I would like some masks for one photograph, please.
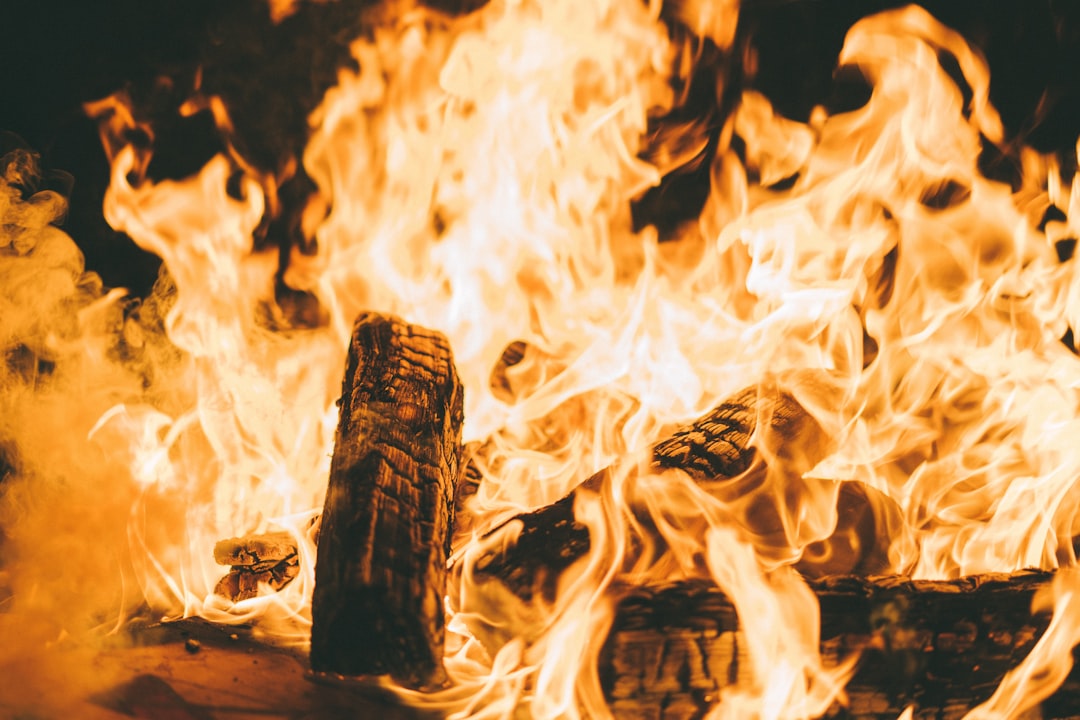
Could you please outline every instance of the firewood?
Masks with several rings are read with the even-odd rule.
[[[675,430],[670,436],[653,447],[653,468],[657,470],[677,468],[699,481],[733,478],[751,468],[757,451],[748,444],[760,414],[770,415],[769,444],[789,443],[776,451],[790,459],[798,447],[811,456],[796,465],[808,466],[819,458],[822,430],[790,395],[769,386],[748,388],[730,398],[698,421]],[[550,597],[560,573],[588,552],[590,545],[587,529],[573,518],[573,503],[577,492],[598,491],[607,479],[611,469],[593,475],[580,488],[551,505],[512,518],[523,528],[515,541],[500,553],[483,557],[474,568],[480,578],[497,578],[520,597],[528,599],[537,588]],[[812,576],[852,572],[865,574],[883,571],[888,564],[882,550],[871,542],[892,502],[859,483],[843,483],[838,494],[840,525],[829,540],[809,546],[799,569]],[[472,463],[465,463],[457,488],[454,532],[468,531],[468,515],[461,511],[467,498],[476,491],[482,478]],[[285,554],[296,553],[287,534],[275,536]],[[480,451],[476,442],[463,452],[463,460]],[[249,548],[245,552],[257,554],[261,551]],[[220,559],[223,564],[240,564]]]
[[[820,652],[825,666],[834,666],[855,652],[862,654],[847,688],[848,703],[831,709],[830,716],[876,720],[895,719],[909,704],[915,707],[914,718],[959,718],[993,693],[1004,675],[1025,657],[1049,625],[1049,614],[1031,614],[1033,593],[1051,581],[1052,573],[1028,571],[1015,574],[972,576],[946,581],[913,581],[902,577],[872,578],[843,577],[808,581],[820,603],[821,633]],[[734,606],[721,590],[704,579],[622,589],[611,628],[600,655],[598,671],[604,693],[616,718],[670,720],[701,717],[719,698],[723,688],[750,677],[746,644]],[[1043,703],[1041,718],[1060,718],[1080,716],[1079,674],[1074,670],[1063,689]]]
[[[297,554],[297,547],[291,534],[286,531],[227,539],[220,541],[214,547],[214,557],[217,564],[253,569],[251,570],[266,569]]]
[[[319,538],[312,612],[311,661],[313,670],[348,675],[390,675],[400,682],[419,685],[439,680],[443,651],[443,604],[455,489],[460,467],[463,394],[447,340],[442,335],[378,314],[363,314],[355,323],[343,384],[339,423]]]
[[[285,531],[219,540],[214,549],[214,558],[218,564],[231,566],[229,572],[219,580],[215,587],[214,593],[236,602],[257,596],[261,585],[276,591],[286,586],[299,574],[298,553],[293,536]]]
[[[772,384],[746,388],[691,424],[678,429],[651,449],[651,471],[682,470],[698,483],[710,482],[710,492],[734,500],[761,479],[768,468],[751,442],[760,419],[766,419],[767,426],[758,432],[758,442],[769,450],[772,462],[781,463],[793,488],[803,481],[800,476],[825,456],[830,443],[821,427],[793,396]],[[588,553],[590,544],[588,529],[574,518],[573,503],[580,493],[599,492],[610,479],[612,469],[604,469],[553,504],[511,518],[490,532],[516,531],[507,542],[477,560],[472,571],[479,580],[498,580],[521,599],[530,600],[537,591],[550,600],[561,572]],[[895,524],[900,514],[894,502],[861,483],[843,483],[839,489],[840,521],[831,538],[808,547],[798,569],[810,576],[851,573],[864,575],[886,572],[890,566],[885,549],[875,542],[883,525]],[[780,532],[777,508],[763,502],[752,519],[756,531],[768,541],[768,534]]]
[[[274,591],[279,591],[299,575],[298,557],[294,554],[288,558],[257,570],[247,566],[235,566],[215,584],[214,593],[237,602],[258,596],[260,588],[265,586]]]

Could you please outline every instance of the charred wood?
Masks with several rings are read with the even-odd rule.
[[[676,429],[672,435],[652,447],[650,470],[656,472],[671,469],[682,470],[698,483],[711,482],[710,492],[735,499],[760,480],[767,467],[752,439],[757,432],[757,444],[768,449],[771,461],[784,467],[792,488],[802,482],[800,475],[824,457],[829,443],[822,429],[793,396],[773,385],[747,387],[692,424]],[[554,504],[515,516],[491,532],[511,531],[511,539],[477,561],[472,571],[480,580],[498,580],[521,599],[530,600],[537,591],[550,600],[560,574],[590,551],[588,529],[574,518],[574,501],[580,493],[599,492],[610,479],[612,469],[604,469]],[[881,534],[881,527],[894,522],[897,511],[890,500],[860,483],[842,483],[838,495],[840,522],[831,537],[807,548],[798,569],[811,576],[852,573],[865,575],[886,572],[889,564],[885,549],[873,541]],[[779,529],[778,509],[765,502],[755,508],[753,522],[766,543]]]
[[[295,555],[297,551],[296,545],[291,535],[286,532],[277,532],[218,541],[214,549],[214,557],[217,564],[256,569],[264,569]]]
[[[279,532],[220,540],[214,548],[214,558],[218,564],[230,566],[229,572],[219,580],[215,587],[215,593],[236,602],[257,596],[261,585],[276,591],[288,585],[299,573],[298,552],[294,538],[288,532]]]
[[[443,652],[443,606],[454,496],[460,466],[463,395],[447,340],[442,335],[378,314],[364,314],[355,323],[343,385],[340,417],[320,532],[312,610],[311,662],[313,670],[348,675],[389,674],[399,681],[419,685],[438,679]]]
[[[848,577],[809,581],[820,604],[822,661],[832,667],[857,652],[861,656],[847,688],[848,703],[831,708],[828,717],[892,720],[911,704],[915,718],[960,718],[971,708],[989,698],[1005,674],[1026,656],[1050,623],[1048,614],[1031,614],[1032,595],[1051,580],[1051,573],[1026,571],[1017,574],[974,576],[948,581],[914,581],[897,577],[868,579]],[[750,678],[747,644],[734,606],[721,590],[706,581],[683,581],[654,586],[626,588],[618,601],[614,620],[599,659],[599,674],[604,692],[616,717],[667,720],[702,717],[721,697],[723,688]],[[1074,670],[1063,687],[1043,703],[1041,718],[1063,718],[1080,716],[1080,673]]]
[[[241,566],[232,567],[227,574],[220,579],[215,586],[214,593],[227,598],[234,602],[238,602],[259,596],[261,588],[266,587],[273,591],[280,591],[299,575],[298,557],[294,554],[288,558],[263,569],[254,569]]]

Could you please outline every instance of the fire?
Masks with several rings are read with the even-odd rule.
[[[792,566],[816,552],[828,557],[844,482],[871,488],[883,531],[849,542],[876,547],[892,572],[933,579],[1074,565],[1080,490],[1080,364],[1061,338],[1080,322],[1075,260],[1059,261],[1054,244],[1080,231],[1080,183],[1064,178],[1056,160],[1022,148],[1023,184],[1016,189],[984,176],[978,161],[986,145],[1007,146],[1002,123],[989,100],[989,68],[964,39],[915,6],[874,15],[851,27],[838,62],[858,69],[874,89],[864,107],[832,116],[819,107],[807,124],[781,117],[762,94],[748,90],[720,132],[702,216],[662,244],[654,227],[634,231],[630,203],[704,145],[693,136],[650,148],[649,121],[672,110],[701,38],[728,49],[739,13],[735,2],[680,2],[673,14],[697,35],[691,42],[671,36],[659,4],[612,0],[499,0],[457,19],[405,2],[386,2],[352,48],[360,70],[345,70],[313,116],[303,166],[319,188],[303,219],[316,251],[295,249],[282,275],[277,254],[253,251],[252,233],[276,201],[273,178],[254,176],[233,158],[219,156],[186,181],[147,180],[148,151],[127,142],[140,120],[121,95],[93,105],[114,170],[104,212],[110,224],[162,258],[168,271],[142,303],[94,286],[69,238],[47,224],[62,210],[53,195],[20,200],[10,167],[1,210],[16,213],[18,231],[0,237],[4,347],[21,343],[56,367],[49,379],[0,376],[8,435],[18,442],[26,479],[44,479],[64,513],[94,502],[97,514],[32,548],[54,514],[35,506],[5,527],[24,555],[12,587],[41,587],[30,603],[58,615],[68,594],[30,569],[47,554],[92,538],[110,560],[86,564],[122,581],[85,600],[87,615],[119,628],[143,602],[165,618],[200,616],[222,623],[252,622],[269,641],[306,645],[309,634],[316,520],[325,489],[351,322],[363,310],[393,313],[448,336],[465,389],[465,436],[482,479],[454,543],[445,690],[401,695],[459,718],[603,716],[608,713],[595,666],[611,616],[614,584],[704,577],[729,595],[751,639],[749,674],[721,692],[715,717],[814,717],[841,701],[856,658],[829,665],[820,655],[815,597]],[[779,387],[807,411],[820,438],[769,438],[764,414],[752,439],[762,461],[727,484],[696,483],[680,471],[652,471],[638,452],[745,387]],[[610,479],[575,498],[575,518],[589,528],[591,552],[558,579],[554,596],[524,600],[475,576],[476,562],[515,528],[490,532],[518,513],[552,503],[603,467]],[[299,577],[235,604],[215,594],[214,543],[244,533],[285,530],[299,549]],[[1055,623],[1032,657],[973,718],[1017,712],[1025,694],[1064,676],[1054,658],[1076,642],[1073,575],[1056,585]],[[318,300],[318,327],[294,325],[274,299],[278,282]],[[32,424],[82,462],[67,465],[24,428]],[[27,509],[29,486],[15,485],[4,498],[5,517]],[[523,351],[497,387],[491,375],[513,342]],[[1039,226],[1051,204],[1070,219]],[[277,18],[295,11],[295,2],[273,2]],[[30,310],[23,290],[32,275],[37,299]],[[217,122],[227,125],[227,108],[211,98]],[[941,56],[955,59],[959,78],[946,71]]]

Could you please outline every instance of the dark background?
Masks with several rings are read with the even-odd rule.
[[[223,144],[207,113],[181,119],[175,111],[190,94],[197,68],[201,68],[203,90],[224,96],[237,126],[237,147],[253,165],[270,172],[279,171],[304,145],[306,116],[333,82],[337,65],[348,62],[347,42],[364,29],[359,17],[371,0],[343,0],[302,6],[297,14],[276,26],[270,22],[264,0],[38,0],[3,10],[4,33],[0,43],[0,129],[11,133],[0,139],[0,152],[20,142],[41,153],[43,167],[71,173],[70,208],[64,227],[84,249],[89,267],[99,272],[108,286],[126,286],[143,295],[154,279],[158,262],[104,224],[100,208],[109,170],[93,123],[84,117],[81,104],[126,87],[156,130],[153,177],[181,177],[194,171]],[[927,0],[921,4],[983,51],[991,64],[992,96],[1012,137],[1045,150],[1071,151],[1080,132],[1080,3],[1076,0]],[[726,73],[730,95],[749,85],[762,90],[785,115],[804,120],[815,103],[839,110],[865,100],[858,78],[835,72],[834,63],[849,25],[871,12],[906,3],[883,0],[744,0],[736,52],[725,58],[715,52],[716,69],[703,71],[696,82],[704,90],[691,94],[686,114],[722,104],[715,96],[715,74]],[[666,223],[661,214],[693,216],[697,196],[704,198],[701,174],[687,173],[641,203],[640,222]],[[264,228],[258,242],[286,245],[298,241],[295,217],[287,213]],[[281,189],[284,206],[299,206],[311,186],[302,175]],[[757,69],[752,78],[741,61],[746,46],[756,47]],[[683,207],[674,209],[664,201],[681,182]],[[462,9],[462,1],[430,0],[453,12]]]

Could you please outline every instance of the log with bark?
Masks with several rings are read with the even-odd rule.
[[[903,578],[829,578],[808,582],[820,604],[822,660],[832,667],[855,652],[862,654],[847,688],[848,704],[831,708],[829,716],[875,720],[893,720],[910,705],[916,718],[959,718],[994,692],[1004,675],[1022,661],[1048,626],[1049,614],[1031,614],[1032,595],[1051,581],[1052,573],[1029,571],[1008,575],[972,576],[950,581],[913,581]],[[733,603],[712,583],[697,580],[622,589],[614,620],[600,656],[599,676],[614,715],[621,718],[668,720],[700,717],[720,698],[723,688],[750,677],[746,643]],[[1080,674],[1074,670],[1063,687],[1041,705],[1042,718],[1080,717]]]
[[[463,395],[448,343],[443,335],[376,314],[363,314],[354,325],[340,405],[340,417],[320,531],[312,612],[311,662],[313,670],[348,675],[391,675],[396,681],[420,686],[440,679],[443,650],[443,604],[455,489],[460,465]]]
[[[770,462],[779,467],[786,489],[783,501],[763,493],[745,517],[750,532],[763,544],[785,545],[780,514],[790,508],[778,507],[777,502],[798,502],[798,491],[815,482],[801,477],[828,453],[829,441],[821,427],[791,394],[770,383],[743,389],[688,426],[683,426],[652,447],[648,471],[682,470],[698,484],[709,483],[709,492],[733,503],[750,496],[764,480]],[[561,573],[587,554],[591,546],[588,529],[574,517],[574,502],[580,494],[602,492],[615,471],[611,467],[598,472],[561,499],[548,506],[514,516],[489,532],[506,533],[507,539],[475,562],[472,572],[480,581],[497,580],[525,601],[539,593],[550,601]],[[839,522],[831,536],[807,547],[797,569],[812,577],[843,574],[869,575],[888,571],[887,547],[877,540],[899,524],[899,510],[893,501],[859,482],[844,482],[838,486]],[[642,527],[651,524],[643,510],[632,508]],[[768,461],[762,458],[757,446],[767,449]]]

